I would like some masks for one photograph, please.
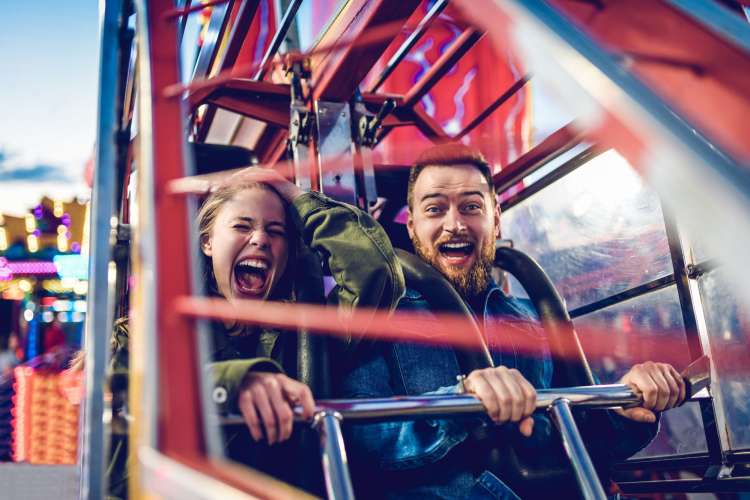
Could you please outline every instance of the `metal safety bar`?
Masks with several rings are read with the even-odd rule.
[[[388,421],[421,418],[441,418],[484,414],[485,410],[480,400],[471,395],[452,395],[397,396],[389,398],[318,400],[312,419],[312,427],[318,431],[320,438],[322,463],[328,497],[332,499],[354,499],[353,489],[348,467],[348,462],[340,426],[344,420],[365,421],[369,420]],[[559,431],[564,448],[570,461],[584,499],[602,499],[606,497],[570,409],[573,406],[590,409],[628,408],[642,404],[642,396],[623,384],[599,385],[537,390],[536,410],[547,410]],[[692,399],[701,391],[710,385],[710,359],[703,355],[683,370],[681,375],[685,384],[686,400]],[[245,424],[241,416],[230,416],[220,419],[222,425]],[[302,416],[302,407],[295,407],[295,421],[300,422],[310,422]]]
[[[347,465],[347,459],[339,425],[343,420],[396,419],[422,417],[444,417],[462,415],[474,415],[486,413],[478,398],[467,395],[452,395],[448,396],[431,396],[319,401],[319,406],[313,419],[313,426],[318,430],[321,441],[321,455],[328,499],[353,499],[353,488]],[[614,407],[633,406],[640,404],[642,399],[627,386],[618,384],[614,385],[593,386],[538,390],[536,408],[548,410],[560,433],[563,444],[584,497],[597,500],[606,498],[590,457],[570,411],[571,406],[605,409]]]
[[[340,427],[342,421],[392,420],[465,416],[485,414],[485,410],[481,402],[472,395],[437,395],[433,396],[398,397],[371,399],[343,399],[318,401],[311,425],[320,433],[321,455],[328,497],[332,499],[354,499],[347,458]],[[642,398],[625,384],[606,385],[537,390],[536,410],[550,410],[553,420],[559,428],[564,447],[586,498],[605,498],[604,494],[582,439],[570,412],[570,406],[582,407],[592,409],[604,409],[637,406],[642,402]],[[221,424],[228,425],[245,423],[240,415],[221,418]],[[295,412],[297,422],[309,422],[302,416],[302,408],[296,407]],[[705,386],[693,384],[692,388],[695,393]]]
[[[599,480],[595,469],[576,424],[570,408],[571,402],[563,397],[554,401],[549,408],[550,415],[560,433],[562,444],[570,461],[583,497],[587,499],[606,499],[606,495]]]
[[[333,410],[345,420],[389,420],[465,416],[486,413],[482,403],[473,395],[450,395],[399,396],[386,398],[318,400],[314,414]],[[637,406],[641,401],[640,396],[633,393],[629,386],[621,384],[586,386],[552,389],[537,389],[536,410],[546,410],[558,399],[565,399],[579,407],[603,409]],[[221,425],[237,425],[245,423],[241,415],[233,415],[221,418]],[[305,422],[301,407],[295,407],[295,418],[297,422]]]
[[[471,395],[450,395],[399,396],[388,398],[318,400],[314,414],[330,411],[337,412],[344,420],[389,420],[449,417],[483,414],[485,410],[480,400]],[[555,389],[537,389],[536,410],[548,409],[557,399],[566,399],[576,406],[581,407],[603,409],[636,406],[641,402],[640,396],[636,395],[627,385],[613,384],[609,385],[585,386]],[[238,414],[221,418],[221,425],[235,425],[244,424],[243,417]],[[302,407],[295,407],[295,421],[300,422],[308,421],[302,417]]]

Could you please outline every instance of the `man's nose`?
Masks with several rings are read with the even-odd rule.
[[[444,229],[448,232],[455,233],[459,233],[465,230],[467,226],[460,211],[455,208],[452,208],[447,211],[446,216],[444,220]]]

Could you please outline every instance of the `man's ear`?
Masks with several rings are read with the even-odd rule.
[[[411,240],[413,240],[414,234],[414,229],[413,225],[414,225],[412,213],[412,212],[409,208],[408,213],[408,215],[406,227],[407,227],[408,234]]]
[[[500,211],[499,202],[498,204],[496,200],[494,211],[494,218],[495,238],[498,239],[501,237]]]
[[[203,238],[201,242],[201,249],[204,255],[211,257],[212,255],[212,250],[210,238]]]

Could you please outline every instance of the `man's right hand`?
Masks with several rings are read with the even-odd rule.
[[[499,424],[509,422],[519,422],[519,430],[526,438],[532,435],[534,421],[531,416],[535,409],[536,401],[536,392],[534,388],[523,376],[518,370],[501,366],[472,371],[464,381],[464,387],[467,393],[475,395],[482,403],[493,421]]]
[[[254,440],[259,442],[263,437],[262,424],[265,435],[270,445],[287,440],[291,435],[294,422],[293,406],[300,405],[303,409],[303,418],[312,418],[314,411],[314,401],[309,387],[304,384],[279,373],[249,372],[244,379],[238,402],[241,412]]]

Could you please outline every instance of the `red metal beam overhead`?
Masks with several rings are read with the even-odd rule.
[[[246,35],[258,10],[260,0],[246,0],[233,4],[232,9],[230,23],[230,34],[226,44],[226,49],[222,57],[220,68],[221,72],[225,71],[236,64],[248,39]],[[199,140],[203,141],[207,135],[214,118],[216,110],[214,107],[209,107],[200,124],[197,135]]]
[[[405,25],[409,17],[420,4],[420,0],[350,0],[319,42],[319,46],[329,46],[345,39],[352,41],[340,50],[312,56],[313,98],[331,101],[348,101],[360,83],[395,37],[385,37],[381,40],[364,44],[357,42],[365,39],[368,31],[390,24],[397,28],[399,24]]]
[[[568,124],[550,135],[537,145],[519,157],[493,176],[493,182],[499,193],[531,173],[552,157],[574,146],[580,141],[581,135],[572,124]]]
[[[410,107],[417,103],[446,73],[448,73],[458,61],[481,37],[482,33],[473,28],[466,28],[461,34],[440,57],[435,63],[405,96],[405,106]]]
[[[289,123],[290,91],[288,84],[277,84],[246,79],[233,79],[218,87],[199,90],[189,96],[190,108],[194,109],[201,104],[212,104],[218,107],[280,127],[287,128]]]
[[[750,54],[743,49],[668,2],[661,0],[607,0],[600,9],[594,5],[572,0],[550,0],[550,3],[571,19],[583,31],[622,60],[628,68],[710,140],[716,143],[736,159],[750,164],[750,137],[747,132],[747,118],[750,114]]]

